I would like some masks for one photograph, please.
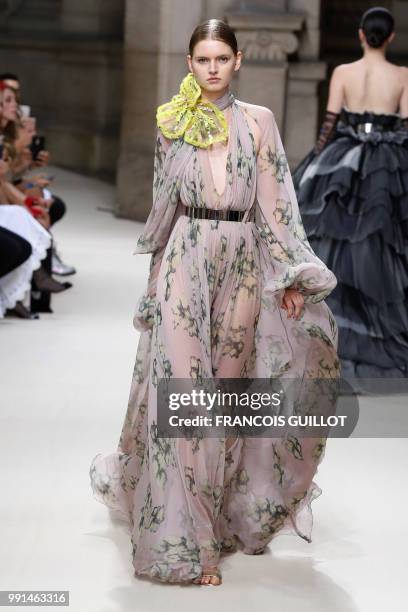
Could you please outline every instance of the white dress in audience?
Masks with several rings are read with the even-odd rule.
[[[32,250],[31,256],[22,264],[4,276],[0,278],[0,319],[4,316],[5,311],[14,307],[18,301],[23,300],[26,293],[30,288],[33,271],[41,267],[41,262],[46,256],[46,251],[51,245],[52,238],[49,232],[24,208],[18,205],[0,205],[0,226],[14,232],[24,238],[31,244]]]

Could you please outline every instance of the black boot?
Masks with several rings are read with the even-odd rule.
[[[51,301],[52,293],[45,291],[40,291],[36,285],[34,278],[32,281],[31,298],[31,311],[52,313],[51,305]],[[52,243],[51,246],[47,249],[45,258],[42,262],[42,266],[46,272],[50,275],[52,274]]]
[[[45,270],[41,267],[33,273],[33,279],[38,290],[53,293],[58,293],[72,287],[72,283],[67,282],[61,283],[52,278]]]
[[[35,320],[40,318],[38,313],[28,310],[24,304],[20,301],[18,301],[13,309],[8,309],[6,313],[7,316],[16,316],[20,318]]]

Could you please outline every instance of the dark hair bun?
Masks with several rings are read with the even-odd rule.
[[[383,7],[374,7],[367,10],[363,15],[360,23],[360,27],[363,31],[366,37],[367,42],[370,47],[377,48],[381,47],[394,30],[394,19],[390,11]]]
[[[381,46],[382,42],[381,43],[381,39],[375,32],[371,32],[367,37],[366,36],[368,44],[372,47],[377,48]]]

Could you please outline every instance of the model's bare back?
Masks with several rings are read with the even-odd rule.
[[[330,85],[330,92],[328,104],[328,109],[338,113],[343,105],[353,112],[371,111],[377,113],[395,113],[400,112],[405,117],[408,113],[408,69],[391,63],[386,60],[367,61],[363,58],[354,62],[338,66],[333,73]]]

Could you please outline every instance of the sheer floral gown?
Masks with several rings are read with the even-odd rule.
[[[135,253],[152,253],[148,286],[137,307],[134,323],[140,334],[127,412],[116,453],[96,455],[89,470],[94,496],[129,524],[135,573],[168,582],[190,581],[200,575],[203,566],[217,565],[222,555],[240,549],[249,555],[261,551],[277,534],[293,534],[311,542],[312,520],[311,501],[322,493],[313,478],[324,454],[326,438],[302,438],[293,435],[270,438],[159,438],[157,420],[157,388],[160,378],[275,378],[282,375],[338,378],[337,327],[331,312],[324,300],[337,283],[333,273],[314,255],[304,232],[286,158],[273,113],[269,109],[235,100],[224,110],[229,129],[228,144],[202,148],[190,145],[181,165],[175,166],[181,141],[167,139],[158,131],[154,165],[153,206]],[[243,221],[192,219],[182,213],[182,205],[247,211]],[[290,319],[280,306],[285,287],[295,286],[304,294],[305,306],[300,320]],[[260,142],[255,143],[254,130],[261,134]],[[167,199],[158,197],[159,190],[167,192]]]

